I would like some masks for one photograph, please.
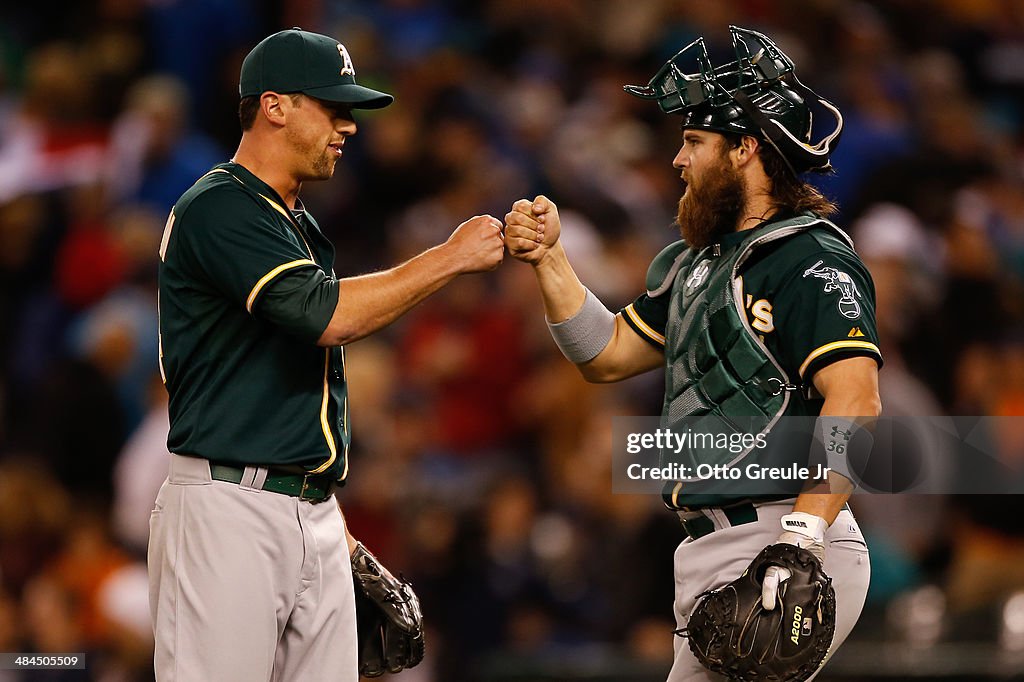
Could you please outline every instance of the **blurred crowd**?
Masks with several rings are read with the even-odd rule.
[[[679,142],[678,121],[623,93],[622,84],[644,84],[669,56],[701,34],[716,59],[729,59],[728,23],[764,30],[795,60],[801,79],[840,106],[846,122],[832,177],[814,179],[842,207],[838,223],[851,232],[875,279],[885,367],[880,382],[886,415],[1021,415],[1024,403],[1024,3],[1018,0],[306,0],[81,0],[73,3],[3,4],[0,27],[0,651],[87,652],[89,670],[57,674],[0,672],[0,680],[149,680],[151,647],[145,563],[149,510],[167,468],[167,407],[157,367],[156,254],[169,207],[207,168],[230,157],[237,142],[237,76],[243,55],[264,35],[295,25],[337,36],[352,53],[360,82],[397,94],[392,108],[358,114],[359,131],[331,181],[305,187],[302,198],[336,246],[339,277],[380,269],[444,240],[459,223],[474,214],[504,215],[515,199],[546,193],[560,205],[566,248],[583,281],[614,310],[640,293],[651,257],[678,235],[672,223],[681,185],[671,163]],[[347,349],[354,434],[350,482],[339,494],[354,534],[418,588],[430,627],[428,661],[403,676],[410,680],[485,680],[511,659],[598,660],[609,651],[666,669],[672,643],[672,551],[683,535],[656,497],[611,494],[611,417],[659,414],[662,382],[657,372],[613,386],[586,385],[550,342],[530,267],[510,261],[493,274],[460,279],[388,329]],[[893,638],[922,630],[892,616],[894,603],[959,614],[991,613],[1024,584],[1024,505],[1013,496],[864,496],[852,501],[872,548],[873,585],[864,620]],[[1003,452],[1009,469],[1024,469],[1024,447]]]

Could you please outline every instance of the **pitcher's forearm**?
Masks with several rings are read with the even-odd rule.
[[[458,273],[456,265],[446,254],[443,245],[429,249],[400,265],[385,271],[340,280],[339,299],[335,313],[319,345],[343,345],[367,336],[387,326],[415,306],[450,282]]]

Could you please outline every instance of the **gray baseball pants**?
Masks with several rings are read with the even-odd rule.
[[[266,470],[248,467],[242,485],[212,480],[208,460],[172,455],[168,480],[161,486],[151,518],[148,560],[151,610],[155,636],[155,670],[157,682],[277,682],[304,681],[358,682],[356,623],[352,576],[343,518],[333,498],[318,504],[259,489],[252,485]]]
[[[678,628],[684,627],[702,592],[720,587],[739,577],[756,555],[765,547],[776,542],[781,532],[781,517],[792,511],[793,500],[755,505],[758,521],[732,527],[721,510],[709,509],[704,513],[715,522],[716,531],[695,540],[688,538],[679,545],[674,556],[675,590],[674,612]],[[837,600],[837,618],[835,634],[829,656],[844,642],[859,618],[867,593],[870,577],[867,545],[850,510],[842,510],[826,533],[825,572],[832,577]],[[727,678],[710,672],[699,663],[690,650],[687,640],[676,636],[674,662],[666,682],[722,682]]]

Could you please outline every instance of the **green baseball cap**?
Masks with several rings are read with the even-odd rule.
[[[273,34],[257,44],[245,58],[241,68],[239,88],[241,97],[258,96],[267,91],[286,93],[303,93],[324,101],[347,104],[356,109],[374,109],[386,107],[393,102],[394,96],[356,84],[355,71],[350,55],[344,45],[329,36],[305,31],[297,27]]]

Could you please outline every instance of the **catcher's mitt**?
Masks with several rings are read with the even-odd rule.
[[[816,557],[806,550],[790,544],[776,544],[767,547],[756,557],[741,577],[719,589],[705,594],[694,610],[682,635],[689,638],[689,646],[699,661],[710,670],[739,681],[802,682],[815,672],[829,651],[835,628],[835,591]],[[769,612],[762,607],[762,582],[766,569],[772,565],[785,566],[793,575],[779,586],[779,604]]]
[[[359,673],[365,677],[377,677],[387,672],[396,673],[415,666],[422,660],[425,651],[422,617],[419,601],[408,581],[396,579],[360,542],[352,556],[352,569],[355,591],[359,648]]]

